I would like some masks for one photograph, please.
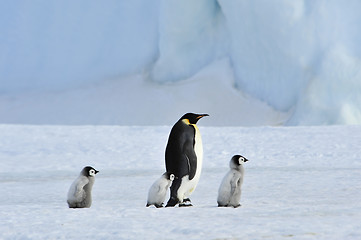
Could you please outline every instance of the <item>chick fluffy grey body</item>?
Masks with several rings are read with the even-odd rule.
[[[67,201],[69,208],[88,208],[91,206],[92,202],[92,189],[95,179],[95,175],[98,171],[93,168],[88,166],[83,169],[80,174],[75,180],[70,187],[69,191],[68,192],[68,196]]]

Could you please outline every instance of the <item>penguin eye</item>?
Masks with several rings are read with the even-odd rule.
[[[91,176],[95,176],[95,172],[92,168],[89,172],[90,177]]]

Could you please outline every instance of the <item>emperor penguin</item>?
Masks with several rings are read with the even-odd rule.
[[[163,205],[168,189],[172,183],[175,177],[174,174],[170,174],[166,172],[158,179],[154,182],[150,188],[148,193],[148,197],[146,207],[153,205],[158,208],[163,207]]]
[[[243,182],[244,174],[244,169],[243,164],[249,160],[244,157],[240,155],[234,155],[231,159],[229,164],[230,170],[225,176],[219,188],[217,202],[219,207],[232,207],[236,208],[240,206],[241,191],[241,187]]]
[[[185,113],[175,124],[171,130],[165,152],[165,159],[166,171],[171,174],[174,174],[175,178],[170,188],[170,198],[167,203],[166,207],[173,207],[178,204],[181,206],[192,206],[189,197],[196,187],[200,178],[203,158],[203,149],[201,135],[196,124],[201,117],[210,116],[206,114]]]
[[[92,166],[87,166],[82,169],[79,176],[74,180],[74,181],[70,187],[68,194],[67,202],[69,206],[69,208],[90,208],[90,207],[92,203],[92,197],[91,193],[93,185],[95,180],[95,176],[99,171],[95,170]]]

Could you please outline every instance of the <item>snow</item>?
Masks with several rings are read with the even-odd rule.
[[[121,81],[117,79],[97,84],[92,84],[85,87],[70,90],[45,92],[32,91],[15,95],[6,95],[0,96],[0,122],[6,123],[27,124],[71,124],[130,125],[168,125],[175,122],[182,115],[186,112],[204,112],[209,114],[213,117],[204,124],[212,126],[234,126],[279,125],[286,121],[288,114],[276,111],[265,103],[237,91],[232,85],[234,78],[228,58],[220,60],[203,69],[190,79],[172,84],[161,85],[147,80],[147,74],[140,74],[127,77]]]
[[[361,124],[360,78],[361,60],[361,27],[360,0],[350,0],[346,2],[335,0],[294,0],[261,1],[213,0],[160,0],[152,1],[144,0],[124,1],[108,0],[104,2],[79,0],[75,2],[69,0],[59,1],[53,0],[45,1],[4,1],[0,10],[0,123],[49,124],[115,124],[128,125],[134,118],[127,108],[142,109],[153,107],[149,102],[149,96],[160,109],[154,115],[162,115],[163,111],[172,111],[189,98],[193,100],[192,107],[197,108],[207,107],[204,103],[205,99],[213,99],[218,104],[218,98],[200,91],[205,87],[207,91],[217,92],[220,85],[224,101],[221,109],[232,111],[230,119],[224,122],[222,126],[253,125],[298,125]],[[212,67],[217,76],[205,79],[200,88],[196,76]],[[147,118],[136,116],[140,125],[156,125],[161,124]],[[199,88],[175,88],[189,81],[195,81]],[[248,111],[249,100],[243,101],[244,95],[260,104],[251,105],[256,113]],[[161,98],[154,94],[167,92],[171,87],[173,95],[169,98]],[[222,75],[224,67],[224,61],[229,61],[227,75]],[[237,92],[239,96],[230,107],[229,101]],[[181,109],[175,114],[171,113],[171,119],[185,111]],[[268,119],[263,118],[266,112],[273,112]],[[220,114],[224,114],[217,105],[214,110]],[[237,120],[250,115],[250,120]],[[75,112],[79,115],[70,119]],[[112,86],[119,91],[111,91]],[[277,114],[287,116],[278,118]],[[136,85],[141,89],[134,89]]]
[[[361,122],[361,25],[361,1],[311,0],[242,1],[232,0],[157,0],[107,1],[81,0],[19,1],[2,1],[0,16],[0,239],[231,239],[361,239],[361,152],[360,148]],[[145,208],[147,193],[152,183],[164,173],[164,151],[171,126],[186,112],[207,113],[211,116],[201,120],[198,125],[203,137],[204,152],[203,171],[198,185],[191,197],[194,206],[189,208]],[[240,209],[216,208],[218,188],[228,169],[229,160],[235,154],[240,154],[251,160],[245,164],[245,175]],[[68,189],[83,167],[89,165],[99,170],[93,189],[93,203],[90,209],[69,209],[66,202]],[[296,127],[275,127],[294,124]],[[334,125],[312,127],[307,125]]]
[[[285,111],[294,108],[295,113],[287,124],[295,125],[334,124],[351,124],[360,123],[360,107],[359,94],[352,91],[359,89],[361,48],[356,44],[361,40],[360,23],[361,15],[358,10],[361,6],[359,1],[351,1],[346,4],[336,1],[297,1],[277,0],[277,4],[269,1],[227,1],[219,0],[220,4],[228,23],[231,39],[230,55],[233,63],[237,86],[241,89],[262,100],[279,110]],[[350,111],[344,112],[342,105],[347,105]],[[357,112],[350,116],[349,112]]]
[[[322,124],[360,124],[359,120],[361,116],[361,112],[358,106],[361,102],[361,96],[358,89],[361,87],[361,60],[347,55],[338,47],[331,51],[328,56],[328,60],[323,63],[320,69],[320,77],[315,78],[310,84],[305,91],[306,96],[300,99],[295,112],[289,121],[289,123],[296,125],[311,125],[316,122]],[[333,70],[333,65],[341,66],[342,70]],[[344,84],[339,85],[340,81]],[[313,113],[317,111],[317,115]],[[332,103],[332,108],[329,107]]]
[[[106,4],[95,1],[82,0],[75,2],[68,0],[59,2],[55,0],[46,1],[36,0],[31,2],[25,1],[5,1],[0,11],[0,32],[2,37],[0,43],[0,74],[1,92],[34,90],[53,90],[64,89],[81,86],[85,82],[93,82],[124,74],[134,73],[153,61],[157,53],[156,47],[157,41],[157,21],[158,5],[155,1],[135,0],[130,3],[113,0],[107,0]]]
[[[361,151],[359,146],[361,126],[284,127],[205,127],[206,122],[211,120],[212,116],[201,120],[198,125],[203,137],[204,157],[203,170],[199,184],[191,197],[194,206],[189,208],[145,208],[148,187],[164,172],[164,150],[171,126],[68,126],[0,125],[0,222],[0,239],[83,239],[87,238],[106,239],[244,239],[280,239],[284,238],[301,239],[361,239],[361,197]],[[245,165],[245,175],[240,209],[216,208],[217,190],[222,179],[228,170],[229,159],[235,154],[240,154],[250,159]],[[91,209],[68,209],[66,202],[67,190],[85,165],[91,165],[101,172],[97,174],[93,190],[93,203]]]
[[[219,57],[225,55],[226,48],[228,42],[227,33],[225,27],[225,20],[217,1],[201,0],[197,1],[187,0],[180,1],[176,0],[162,0],[159,19],[159,56],[151,70],[151,79],[157,82],[173,82],[182,79],[186,79],[198,72],[201,69]]]

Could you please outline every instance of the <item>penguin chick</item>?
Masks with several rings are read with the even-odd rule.
[[[91,206],[92,202],[92,198],[91,193],[93,185],[95,180],[95,176],[99,171],[95,170],[93,167],[87,166],[82,169],[82,170],[79,175],[72,184],[69,189],[68,194],[67,202],[69,206],[69,208],[88,208]]]
[[[249,161],[244,157],[240,155],[234,155],[231,159],[229,165],[231,170],[225,175],[219,188],[217,202],[219,207],[232,207],[236,208],[240,206],[241,190],[242,182],[243,184],[244,170],[243,163]]]
[[[163,205],[168,189],[172,183],[175,177],[174,174],[170,174],[166,172],[158,179],[154,182],[150,188],[148,193],[148,197],[146,207],[153,205],[158,208],[163,207]]]

